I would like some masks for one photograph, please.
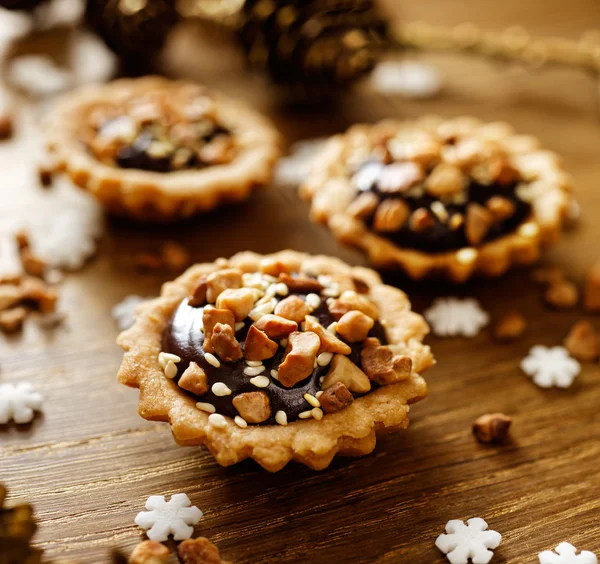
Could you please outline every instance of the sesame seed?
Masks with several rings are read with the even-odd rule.
[[[311,410],[312,417],[317,420],[321,420],[323,417],[323,412],[319,407],[315,407],[315,408]]]
[[[267,281],[267,282],[274,283],[278,282],[278,278],[271,275],[266,274],[262,274],[263,279]]]
[[[284,283],[277,283],[275,286],[275,291],[277,295],[286,296],[289,294],[289,290],[288,286]]]
[[[322,291],[322,295],[328,297],[338,297],[340,293],[339,287],[336,285],[337,286],[332,286],[328,288],[326,288]]]
[[[325,391],[321,390],[319,391],[315,394],[315,396],[318,400],[324,392]]]
[[[310,405],[316,408],[320,407],[320,403],[318,399],[314,396],[308,393],[305,393],[303,397]]]
[[[245,322],[241,321],[235,324],[235,331],[237,332],[241,330],[245,327]]]
[[[206,304],[208,305],[204,306],[203,311],[211,310],[215,308],[215,306],[210,304]]]
[[[177,374],[177,367],[173,361],[169,360],[166,365],[164,369],[164,373],[167,378],[174,379]]]
[[[251,377],[250,382],[251,384],[259,388],[265,388],[269,386],[270,382],[269,378],[266,376],[256,376],[252,378]]]
[[[320,354],[319,354],[317,358],[317,364],[320,366],[327,366],[331,361],[334,355],[330,352],[324,352]]]
[[[313,417],[312,410],[308,410],[308,411],[301,412],[298,416],[301,419],[307,419]]]
[[[472,263],[476,259],[477,255],[477,250],[470,248],[465,248],[458,251],[456,255],[458,262],[465,264]]]
[[[216,356],[211,353],[205,353],[204,357],[207,362],[213,366],[217,368],[219,368],[221,365],[220,361],[218,360]]]
[[[278,370],[272,369],[270,372],[271,377],[277,380],[278,380]]]
[[[196,402],[196,407],[201,410],[208,413],[215,413],[216,409],[212,404],[205,402]]]
[[[236,416],[234,419],[235,424],[239,427],[241,428],[245,428],[249,425],[248,424],[245,419],[244,419],[240,416]]]
[[[317,277],[317,281],[322,285],[326,287],[327,287],[331,286],[332,282],[332,278],[328,275],[327,275],[322,274]]]
[[[539,228],[537,224],[533,223],[524,223],[519,229],[519,234],[526,237],[536,237],[539,233]]]
[[[258,367],[263,365],[263,361],[259,361],[245,360],[246,364],[251,367]]]
[[[337,323],[338,322],[334,321],[327,327],[327,331],[335,335],[337,332]]]
[[[287,415],[285,411],[280,410],[276,412],[275,419],[278,424],[282,426],[287,426],[288,422],[287,419]]]
[[[171,362],[177,363],[181,361],[180,357],[174,354],[164,352],[160,352],[158,357],[159,365],[160,365],[162,369],[164,369],[170,360]]]
[[[439,201],[433,201],[430,206],[431,211],[437,216],[440,221],[445,223],[448,219],[448,213],[445,206]]]
[[[244,374],[248,376],[257,376],[262,373],[265,369],[264,365],[262,365],[257,367],[253,367],[247,366],[249,367],[244,368]]]
[[[322,385],[324,381],[325,377],[326,376],[321,376],[319,379],[319,384]]]
[[[225,383],[221,382],[217,382],[213,384],[211,389],[214,395],[219,396],[219,397],[231,395],[232,391],[231,390]]]
[[[284,348],[287,347],[288,343],[288,339],[286,338],[285,338],[280,341],[280,345]]]
[[[250,312],[249,316],[253,321],[257,321],[265,315],[270,314],[274,311],[277,301],[271,298],[268,302],[258,305]]]
[[[321,300],[320,296],[315,293],[309,293],[306,297],[305,301],[308,306],[314,310],[314,309],[318,308],[321,302]]]
[[[212,414],[208,416],[208,423],[215,427],[220,428],[225,428],[227,425],[227,421],[223,415],[215,413]]]

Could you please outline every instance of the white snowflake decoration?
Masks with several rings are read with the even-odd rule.
[[[498,547],[502,539],[501,533],[489,529],[486,521],[480,518],[472,518],[467,521],[467,526],[462,520],[450,520],[446,525],[446,534],[442,534],[436,539],[435,546],[446,555],[451,564],[468,564],[469,557],[473,564],[487,564],[493,557],[492,550]]]
[[[29,95],[35,97],[43,97],[55,95],[68,89],[73,85],[73,76],[68,70],[58,67],[50,57],[43,55],[23,55],[14,59],[10,64],[8,71],[8,81]]]
[[[541,345],[536,345],[530,350],[529,354],[521,363],[521,369],[532,378],[535,384],[543,388],[549,388],[553,386],[564,388],[570,387],[575,378],[580,372],[580,365],[576,360],[569,356],[568,351],[563,347],[558,346],[549,348]]]
[[[296,186],[302,183],[308,175],[315,159],[325,146],[326,140],[321,138],[314,138],[296,142],[291,146],[289,155],[279,160],[275,169],[274,180],[276,184],[288,186]]]
[[[23,424],[31,422],[34,417],[34,411],[39,411],[41,407],[43,399],[42,395],[35,391],[32,384],[28,382],[20,382],[16,384],[8,383],[0,384],[0,424],[6,424],[11,420],[18,424]]]
[[[473,337],[477,335],[482,328],[488,324],[489,320],[489,314],[481,308],[479,302],[473,298],[461,299],[450,297],[446,298],[437,298],[433,303],[431,307],[424,312],[425,317],[432,327],[434,333],[439,336],[458,336]]]
[[[134,324],[137,305],[147,300],[139,295],[128,295],[119,303],[112,308],[112,315],[116,322],[117,326],[120,331],[126,330]]]
[[[191,502],[186,494],[173,494],[167,503],[165,496],[150,496],[144,506],[149,510],[138,513],[135,519],[136,524],[147,531],[147,535],[150,540],[161,542],[166,541],[171,534],[175,540],[183,540],[191,538],[193,531],[193,526],[199,522],[203,515],[202,511],[195,506],[191,506]]]
[[[439,73],[436,68],[428,64],[416,61],[391,61],[380,62],[375,68],[371,76],[371,84],[376,91],[382,94],[398,94],[408,98],[422,99],[432,97],[438,94],[441,89],[442,83]]]
[[[598,559],[592,552],[586,551],[582,551],[577,555],[577,549],[571,544],[566,542],[562,542],[552,551],[548,550],[543,552],[538,555],[540,564],[598,564]]]

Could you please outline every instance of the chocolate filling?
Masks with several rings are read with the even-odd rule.
[[[297,419],[300,413],[312,409],[303,396],[307,393],[314,395],[320,390],[320,378],[328,373],[330,366],[317,366],[311,375],[291,388],[286,388],[269,375],[272,369],[277,369],[283,359],[284,348],[280,346],[274,357],[263,361],[265,369],[261,375],[268,376],[271,382],[267,388],[259,388],[250,383],[251,377],[243,373],[247,366],[244,360],[228,363],[221,361],[221,365],[218,369],[206,361],[203,347],[204,333],[200,330],[202,317],[202,309],[191,307],[186,298],[177,308],[163,337],[163,350],[178,355],[182,360],[177,365],[179,378],[192,361],[196,362],[206,373],[209,390],[207,394],[193,397],[198,401],[210,403],[215,406],[216,412],[234,418],[238,413],[232,403],[233,398],[240,393],[262,391],[269,397],[271,406],[271,416],[264,424],[275,424],[275,415],[278,410],[286,411],[288,422]],[[311,313],[326,327],[336,320],[329,311],[325,299],[322,299],[320,306]],[[384,328],[378,321],[374,326],[369,335],[378,338],[382,344],[388,344]],[[212,391],[212,385],[217,382],[224,382],[233,393],[227,396],[216,396]],[[360,343],[349,344],[352,350],[348,358],[360,367]],[[243,349],[245,339],[252,320],[246,319],[244,327],[235,333]],[[372,389],[379,387],[372,381]],[[184,393],[192,394],[184,390],[180,390]],[[306,298],[301,293],[299,297]]]

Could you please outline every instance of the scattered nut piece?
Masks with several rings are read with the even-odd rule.
[[[311,311],[308,305],[300,297],[293,295],[283,299],[276,304],[274,314],[297,323],[301,323],[304,319]]]
[[[211,353],[215,352],[214,350],[212,341],[214,328],[217,324],[224,324],[230,326],[233,332],[235,329],[235,319],[233,313],[227,309],[205,308],[203,312],[204,341],[203,346],[204,350]]]
[[[260,271],[264,274],[274,276],[278,276],[283,273],[291,273],[294,269],[293,265],[289,264],[271,257],[264,257],[260,263]]]
[[[351,347],[342,341],[320,324],[317,318],[308,314],[305,319],[305,330],[317,334],[320,340],[320,346],[319,353],[326,352],[337,354],[342,354],[347,355],[351,353]]]
[[[346,313],[339,319],[337,326],[337,333],[348,342],[352,343],[364,341],[367,337],[369,332],[374,325],[374,320],[370,317],[360,311],[353,310]]]
[[[585,276],[584,291],[584,307],[587,311],[594,312],[600,312],[600,262],[596,262],[587,272]]]
[[[382,192],[389,193],[400,193],[404,192],[416,184],[422,181],[424,177],[424,172],[421,166],[416,163],[408,161],[409,162],[397,162],[384,167],[380,175],[377,185]]]
[[[499,443],[505,441],[508,435],[509,429],[512,423],[512,419],[502,413],[484,414],[477,418],[473,424],[472,429],[475,436],[480,443]]]
[[[338,320],[345,314],[353,310],[358,310],[375,320],[378,318],[379,314],[377,307],[368,297],[349,290],[342,293],[340,297],[329,302],[328,303],[330,313]]]
[[[428,193],[438,198],[448,197],[462,192],[466,184],[466,179],[462,171],[456,166],[449,164],[441,163],[436,166],[427,178],[425,182],[425,186]]]
[[[239,289],[242,285],[242,275],[240,271],[236,269],[225,269],[210,274],[207,278],[207,299],[209,303],[215,303],[219,295],[226,289]]]
[[[390,384],[404,380],[410,377],[412,369],[412,359],[407,356],[394,354],[390,347],[380,345],[378,339],[373,338],[365,339],[361,353],[361,365],[364,372],[372,380],[382,385]]]
[[[235,408],[243,419],[249,423],[260,423],[265,421],[271,416],[271,410],[269,397],[263,392],[248,392],[237,395],[233,398],[232,403]]]
[[[23,266],[24,271],[31,276],[34,276],[39,278],[43,277],[43,275],[47,267],[47,263],[38,257],[28,248],[23,248],[20,253],[20,259]]]
[[[255,361],[263,360],[271,358],[275,355],[278,348],[278,343],[270,339],[267,334],[260,330],[253,324],[249,329],[246,338],[244,348],[244,356],[246,360]]]
[[[203,369],[196,363],[192,361],[188,366],[179,379],[178,384],[181,388],[191,392],[196,395],[201,396],[208,392],[208,387],[206,375]]]
[[[474,202],[468,205],[466,213],[465,224],[465,235],[468,241],[472,245],[478,245],[484,240],[493,224],[494,218],[491,212],[484,207]]]
[[[157,253],[151,252],[141,252],[136,255],[135,260],[136,267],[140,270],[147,271],[152,271],[159,270],[163,268],[163,263],[161,257]]]
[[[23,298],[23,291],[19,286],[11,284],[4,284],[0,286],[0,311],[7,309],[11,307],[20,302]]]
[[[353,362],[347,356],[341,355],[335,355],[330,364],[330,369],[322,384],[322,389],[326,389],[339,382],[343,384],[352,392],[362,394],[367,393],[371,388],[371,382],[365,373]]]
[[[162,245],[160,253],[163,264],[169,270],[175,272],[181,272],[191,264],[191,259],[189,251],[185,247],[178,243],[170,241],[167,241]]]
[[[451,230],[456,230],[460,228],[464,223],[464,216],[460,213],[454,213],[450,218],[448,224]]]
[[[500,196],[494,196],[486,202],[486,207],[491,213],[495,222],[501,222],[513,216],[516,210],[516,207],[514,203],[508,199]]]
[[[374,230],[382,232],[393,232],[399,230],[407,221],[410,214],[410,210],[407,204],[403,201],[399,199],[385,199],[379,205],[375,213],[373,224]]]
[[[347,207],[346,212],[351,216],[359,220],[366,220],[370,218],[378,207],[379,199],[373,192],[363,192],[356,197]]]
[[[597,334],[592,324],[584,319],[575,323],[568,334],[563,343],[565,347],[574,358],[584,361],[596,361],[600,355],[600,342]]]
[[[47,188],[52,185],[55,171],[54,165],[48,161],[49,162],[42,162],[38,163],[37,169],[38,175],[39,180],[42,187]]]
[[[536,282],[542,284],[551,284],[555,283],[562,282],[565,278],[564,272],[558,267],[540,267],[532,271],[532,279]]]
[[[296,331],[290,334],[288,340],[288,344],[286,348],[284,360],[280,365],[278,371],[278,378],[280,383],[288,388],[305,379],[312,373],[317,354],[321,344],[319,336],[311,331],[301,332]]]
[[[254,292],[248,288],[240,288],[238,289],[225,289],[218,297],[216,301],[216,307],[219,309],[229,309],[234,313],[235,319],[238,322],[244,320],[252,309],[254,305]]]
[[[319,397],[320,406],[325,413],[332,413],[343,409],[353,403],[354,399],[352,394],[342,382],[337,382],[325,389],[325,391]]]
[[[522,336],[526,329],[527,323],[524,317],[519,312],[509,312],[501,317],[495,325],[493,329],[493,337],[497,340],[506,342],[515,340]]]
[[[271,314],[268,314],[263,316],[253,324],[256,328],[262,331],[271,339],[276,340],[280,340],[287,337],[291,333],[298,329],[298,324],[294,321],[292,321],[280,316]]]
[[[216,323],[213,329],[211,339],[211,345],[213,349],[213,352],[226,362],[231,362],[242,358],[242,353],[240,345],[235,336],[235,329],[227,324]]]
[[[27,314],[26,308],[20,307],[16,307],[14,308],[0,311],[0,330],[6,333],[13,333],[21,330]]]
[[[207,283],[205,279],[201,279],[191,294],[188,298],[188,304],[193,307],[203,307],[206,303],[207,287]]]
[[[185,540],[178,545],[178,555],[183,564],[232,564],[221,559],[219,550],[215,545],[206,538],[202,537]]]
[[[279,276],[279,281],[285,284],[291,293],[320,293],[323,289],[323,285],[318,280],[303,276],[292,276],[286,273],[281,273]]]
[[[369,292],[370,288],[369,284],[357,277],[355,276],[351,278],[354,285],[355,291],[360,294],[366,294]]]
[[[574,307],[577,303],[579,299],[579,291],[577,286],[572,282],[564,279],[563,281],[552,283],[545,292],[545,301],[551,306],[558,309],[566,309]]]
[[[429,210],[425,208],[417,208],[411,215],[409,221],[409,225],[411,230],[417,233],[421,233],[431,228],[435,225],[435,220],[433,216]]]
[[[128,560],[128,564],[167,564],[169,560],[169,549],[164,545],[158,542],[149,540],[146,540],[139,543],[135,548]]]

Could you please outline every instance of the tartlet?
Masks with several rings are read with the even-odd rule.
[[[138,307],[136,323],[117,338],[125,353],[118,377],[121,383],[140,389],[139,414],[147,420],[169,421],[176,442],[182,445],[206,445],[220,465],[229,466],[250,457],[269,471],[278,471],[293,459],[317,470],[327,467],[336,454],[358,456],[373,451],[378,433],[408,427],[409,404],[426,397],[426,385],[420,374],[433,364],[432,353],[421,341],[429,329],[422,316],[412,312],[407,296],[400,290],[383,284],[374,270],[350,266],[335,258],[287,251],[265,256],[246,252],[211,263],[195,265],[173,282],[165,284],[160,297]]]
[[[344,134],[332,137],[317,160],[307,180],[300,188],[301,196],[311,201],[311,219],[326,224],[339,241],[363,249],[376,267],[402,270],[414,279],[437,275],[460,283],[473,275],[498,276],[514,265],[534,263],[539,257],[541,249],[558,238],[573,201],[570,176],[563,170],[560,159],[555,153],[541,149],[539,141],[531,136],[515,134],[509,125],[501,122],[487,123],[468,117],[447,120],[437,117],[428,117],[413,121],[386,120],[374,125],[355,125]]]
[[[62,97],[50,112],[45,124],[48,147],[59,165],[76,184],[92,193],[112,213],[149,221],[171,221],[210,210],[225,202],[237,202],[247,199],[254,188],[270,181],[274,164],[280,153],[280,137],[267,119],[242,103],[194,83],[151,76],[135,79],[120,79],[106,85],[86,86]]]

